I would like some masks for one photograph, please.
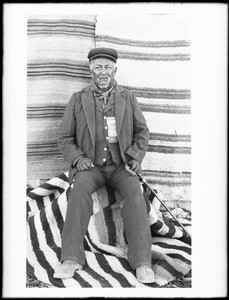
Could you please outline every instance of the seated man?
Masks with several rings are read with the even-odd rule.
[[[89,64],[92,77],[92,83],[82,90],[73,94],[66,108],[60,127],[58,142],[59,148],[68,160],[70,164],[69,178],[70,184],[74,181],[72,190],[69,195],[67,211],[62,235],[61,268],[55,272],[54,277],[59,278],[71,278],[75,271],[82,269],[85,263],[85,254],[83,242],[93,210],[92,194],[98,189],[106,184],[117,190],[125,201],[121,211],[126,236],[128,243],[128,260],[132,269],[136,271],[136,278],[143,283],[150,283],[155,281],[155,276],[151,266],[151,236],[148,213],[137,174],[141,173],[141,163],[148,147],[149,131],[146,122],[135,97],[128,89],[116,83],[115,78],[117,69],[116,64],[118,56],[116,50],[109,48],[94,48],[88,54]],[[130,172],[124,167],[128,164]]]

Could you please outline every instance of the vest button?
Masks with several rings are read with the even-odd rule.
[[[107,148],[104,148],[105,151],[107,151]]]
[[[106,160],[106,158],[103,158],[104,163]]]

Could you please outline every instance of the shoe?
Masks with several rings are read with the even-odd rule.
[[[136,272],[136,276],[139,282],[140,281],[142,283],[151,283],[155,282],[155,275],[152,269],[147,265],[142,265],[138,267],[137,266]]]
[[[73,277],[75,272],[75,271],[80,270],[84,267],[73,260],[67,260],[62,263],[62,264],[55,272],[53,276],[55,278],[67,279]]]

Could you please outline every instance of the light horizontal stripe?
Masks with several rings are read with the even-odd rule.
[[[117,63],[118,70],[116,76],[117,82],[123,85],[137,87],[157,88],[178,89],[191,89],[191,61],[189,60],[180,61],[176,60],[172,61],[145,60],[139,60],[119,59]]]
[[[87,62],[87,54],[90,49],[94,47],[94,40],[93,36],[85,36],[80,34],[74,37],[67,35],[61,35],[51,34],[41,35],[35,34],[37,35],[31,35],[27,40],[27,47],[29,50],[27,54],[27,62],[33,62],[34,60],[41,61],[63,61],[63,59],[78,62],[82,64]]]
[[[164,171],[179,172],[190,172],[191,170],[191,156],[190,154],[182,153],[169,153],[155,152],[151,152],[147,151],[143,161],[142,164],[142,169],[148,169]]]
[[[96,36],[109,36],[126,39],[141,40],[145,41],[172,40],[189,40],[190,34],[190,21],[188,16],[179,14],[165,14],[161,15],[144,13],[144,15],[140,12],[136,14],[119,14],[117,18],[116,16],[112,17],[108,14],[104,14],[98,15],[96,25]]]
[[[191,128],[191,115],[189,114],[174,114],[172,115],[167,113],[143,112],[147,124],[150,131],[151,132],[163,134],[180,135],[190,135],[192,131]]]

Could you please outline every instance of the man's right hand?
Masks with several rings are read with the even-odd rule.
[[[91,159],[90,159],[86,157],[83,157],[79,159],[76,166],[79,171],[82,171],[89,170],[93,167],[94,167],[93,163],[92,163]]]

